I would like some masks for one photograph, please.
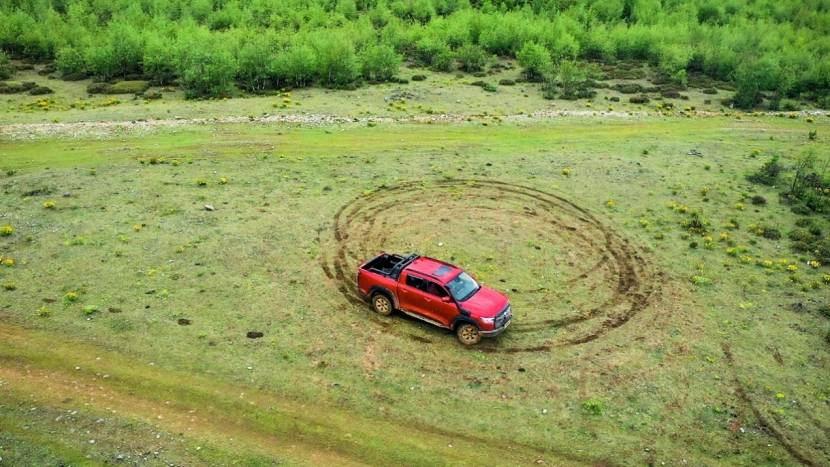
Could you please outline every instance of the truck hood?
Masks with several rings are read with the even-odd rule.
[[[508,303],[508,298],[504,295],[497,291],[482,285],[478,291],[471,297],[464,301],[459,303],[462,309],[466,310],[472,315],[478,317],[483,317],[487,318],[494,317],[506,307]]]

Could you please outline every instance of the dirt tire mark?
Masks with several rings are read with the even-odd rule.
[[[728,343],[722,342],[721,346],[731,371],[736,394],[739,398],[751,411],[762,427],[775,438],[790,455],[802,464],[812,467],[822,465],[812,459],[800,450],[787,435],[778,423],[771,420],[763,414],[750,397],[743,386],[737,374],[737,367],[734,356]]]
[[[588,210],[560,196],[530,187],[501,181],[470,179],[446,179],[432,182],[415,181],[380,187],[371,193],[358,197],[339,208],[334,217],[331,238],[334,244],[332,253],[321,255],[320,266],[327,277],[333,279],[339,292],[348,302],[365,308],[365,302],[354,286],[354,272],[361,261],[384,248],[391,233],[418,218],[417,209],[428,209],[437,192],[446,192],[449,202],[460,199],[477,210],[504,211],[509,215],[522,216],[540,236],[548,238],[565,237],[573,248],[599,257],[587,269],[580,271],[565,283],[570,284],[601,274],[609,276],[611,283],[606,287],[611,296],[603,302],[565,317],[518,321],[510,331],[517,333],[544,333],[563,328],[569,331],[563,336],[557,333],[552,337],[541,336],[544,341],[520,347],[507,347],[491,340],[478,347],[485,352],[530,352],[547,351],[553,348],[590,342],[623,325],[639,312],[648,307],[662,279],[662,274],[655,274],[652,267],[640,252],[623,236],[600,220]],[[391,214],[403,210],[410,213],[404,220]],[[582,322],[587,329],[577,330],[571,329]],[[368,313],[373,321],[387,323]]]

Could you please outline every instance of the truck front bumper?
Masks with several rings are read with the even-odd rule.
[[[485,337],[494,337],[499,335],[503,333],[508,327],[512,321],[512,317],[500,327],[493,330],[485,331],[480,331],[481,335]]]

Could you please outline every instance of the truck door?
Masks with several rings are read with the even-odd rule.
[[[449,297],[447,291],[440,285],[428,279],[418,276],[407,271],[403,282],[399,287],[399,295],[400,307],[405,310],[422,316],[443,326],[449,326],[450,322],[458,313],[456,306],[452,301],[444,301],[444,297]]]

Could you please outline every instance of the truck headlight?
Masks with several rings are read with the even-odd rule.
[[[495,320],[495,318],[490,318],[480,317],[482,318],[478,318],[483,322],[489,324],[494,324]]]

